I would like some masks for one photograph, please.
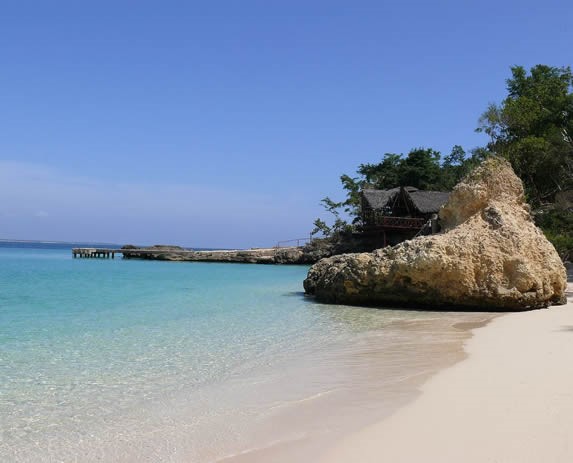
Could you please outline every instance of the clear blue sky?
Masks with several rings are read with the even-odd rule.
[[[197,1],[4,2],[0,20],[0,238],[45,239],[177,244],[220,247],[272,245],[277,241],[307,235],[314,218],[322,214],[319,202],[324,195],[341,196],[339,174],[353,172],[359,163],[378,161],[384,152],[405,152],[416,146],[432,147],[446,153],[457,143],[468,149],[486,142],[475,130],[476,121],[489,102],[502,100],[510,65],[531,66],[540,63],[559,66],[571,64],[573,2],[562,1],[343,1],[241,1]]]

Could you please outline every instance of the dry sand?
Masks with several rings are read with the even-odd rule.
[[[346,438],[324,456],[322,463],[412,462],[517,463],[535,462],[568,463],[573,460],[573,290],[570,282],[567,305],[527,312],[510,314],[497,318],[485,327],[476,329],[473,338],[466,343],[467,359],[431,378],[422,388],[422,395],[387,419]]]

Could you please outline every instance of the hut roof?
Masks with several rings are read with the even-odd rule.
[[[384,190],[366,189],[362,191],[363,197],[367,206],[374,210],[382,209],[383,208],[399,193],[400,189],[398,188],[394,188],[392,189]]]
[[[442,205],[446,203],[450,194],[449,192],[416,190],[416,191],[408,192],[410,198],[415,207],[422,213],[426,214],[429,213],[437,213]]]
[[[450,192],[432,191],[428,191],[420,190],[414,187],[408,186],[404,188],[405,194],[410,200],[416,209],[423,214],[434,213],[438,212],[440,208],[447,200],[449,196]],[[401,193],[401,187],[384,190],[366,189],[362,191],[364,205],[373,210],[380,210],[387,206],[391,207],[397,195]]]
[[[365,189],[361,192],[366,203],[371,209],[376,210],[382,209],[388,205],[391,205],[397,194],[399,194],[401,189],[400,187],[389,189],[384,190],[372,189]],[[403,188],[408,192],[412,192],[419,190],[414,187],[408,186]]]

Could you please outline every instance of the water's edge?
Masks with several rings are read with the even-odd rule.
[[[13,462],[72,461],[130,461],[210,462],[226,460],[247,461],[289,461],[308,461],[341,436],[376,421],[416,396],[420,384],[432,373],[460,359],[472,324],[492,318],[492,314],[388,310],[320,304],[302,294],[301,283],[307,268],[292,266],[247,266],[239,264],[173,263],[127,260],[72,259],[68,249],[5,249],[0,251],[0,460]]]
[[[425,350],[429,345],[420,344],[417,350],[410,352],[414,355],[432,355],[431,361],[418,364],[392,387],[386,390],[386,397],[379,397],[377,402],[370,405],[368,413],[364,413],[364,404],[360,407],[356,407],[348,413],[341,413],[339,428],[328,434],[317,433],[311,436],[292,432],[295,429],[300,429],[300,424],[294,416],[298,415],[305,417],[311,414],[318,422],[333,414],[331,406],[344,409],[348,404],[329,404],[322,396],[313,397],[315,403],[302,402],[293,407],[289,414],[275,416],[267,425],[271,427],[286,427],[291,429],[291,434],[285,432],[282,438],[262,440],[235,453],[213,461],[215,463],[285,463],[295,461],[302,463],[319,461],[322,455],[334,447],[343,439],[373,424],[389,418],[401,408],[415,400],[421,393],[421,387],[434,375],[466,359],[468,355],[463,347],[474,334],[474,330],[484,327],[501,314],[495,313],[473,313],[463,312],[453,315],[460,321],[451,321],[451,327],[458,331],[458,335],[438,346],[434,345],[430,351]],[[369,378],[372,387],[384,390],[385,382],[384,373],[387,366],[383,366],[375,373],[381,376]],[[376,365],[376,359],[385,354],[376,348],[375,340],[367,355],[371,357],[371,363]],[[425,322],[413,327],[416,323],[404,322],[406,329],[414,328],[413,332],[420,330]],[[345,397],[348,402],[353,403],[353,397]],[[318,402],[322,400],[325,402],[321,407]],[[431,329],[428,323],[425,329]]]

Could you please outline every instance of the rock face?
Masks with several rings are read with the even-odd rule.
[[[439,213],[443,229],[441,234],[416,238],[393,247],[376,250],[372,253],[346,254],[323,259],[311,267],[304,283],[305,292],[324,302],[366,305],[402,305],[517,310],[545,307],[565,301],[566,277],[565,269],[556,251],[533,222],[525,198],[522,184],[507,162],[498,158],[493,158],[486,161],[455,187],[449,200]]]

